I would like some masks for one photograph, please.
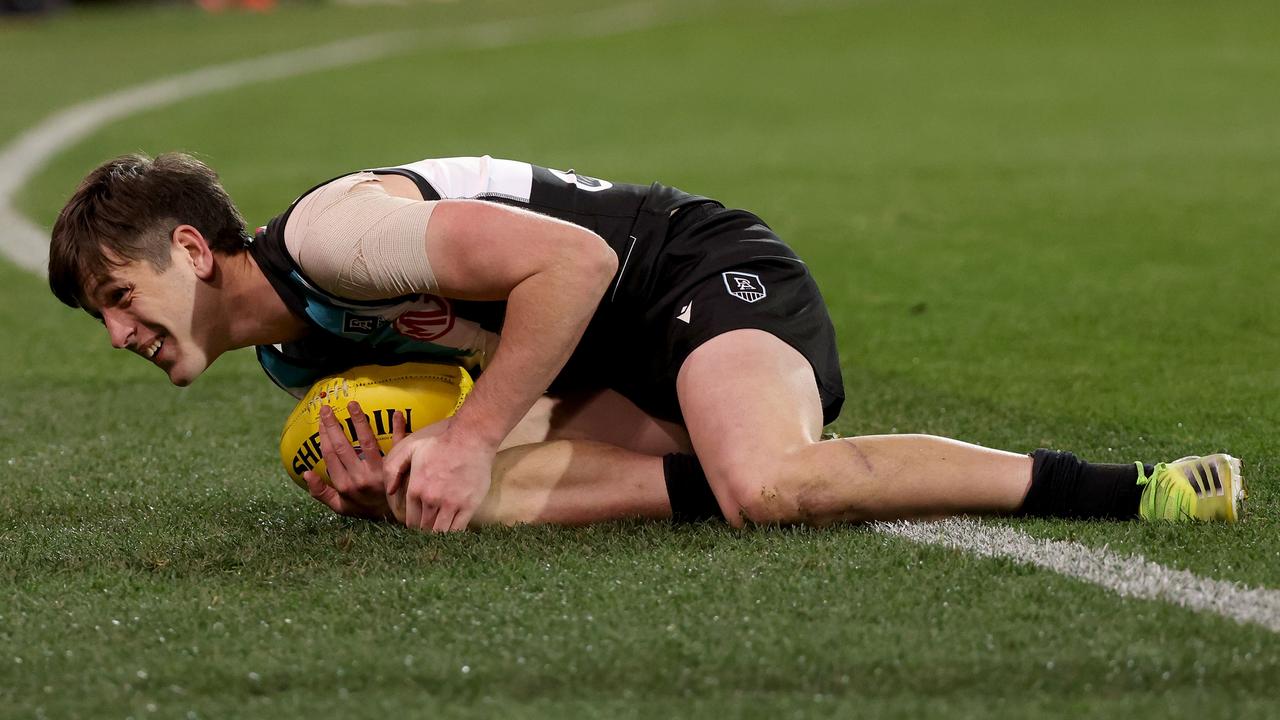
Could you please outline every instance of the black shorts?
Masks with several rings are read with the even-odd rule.
[[[611,386],[654,417],[683,422],[676,391],[676,377],[685,360],[698,346],[721,334],[739,329],[758,329],[772,334],[798,350],[813,367],[822,406],[824,425],[836,420],[845,397],[834,330],[824,300],[805,263],[757,215],[741,210],[726,209],[716,202],[704,202],[679,209],[665,228],[665,242],[648,269],[644,292],[632,295],[633,301],[611,312],[605,309],[593,324],[605,333],[590,332],[584,340],[595,347],[580,355],[579,378],[591,385]]]

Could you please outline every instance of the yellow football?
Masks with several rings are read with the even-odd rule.
[[[347,407],[352,400],[360,404],[383,452],[387,452],[391,446],[393,413],[398,410],[405,415],[409,433],[455,414],[472,387],[472,379],[464,369],[456,365],[428,363],[406,363],[394,366],[359,366],[317,381],[289,415],[281,434],[280,453],[284,467],[295,483],[305,488],[302,472],[313,470],[328,483],[329,478],[319,443],[319,413],[322,406],[330,406],[349,440],[359,449],[359,443]]]

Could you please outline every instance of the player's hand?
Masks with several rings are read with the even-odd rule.
[[[357,451],[343,432],[331,408],[326,405],[320,409],[319,426],[319,440],[321,452],[326,462],[330,481],[327,485],[312,469],[302,474],[312,496],[340,515],[380,520],[394,517],[387,488],[383,456],[367,416],[355,401],[347,406],[362,450]],[[392,420],[393,443],[398,443],[406,437],[404,415],[396,411]]]
[[[415,433],[396,445],[387,456],[384,467],[388,480],[387,495],[398,499],[403,496],[403,522],[410,528],[439,532],[464,530],[488,492],[496,449],[455,430],[446,420]]]
[[[395,482],[395,478],[390,476],[392,459],[389,453],[384,463],[384,477],[387,481],[387,500],[394,518],[398,523],[407,525],[407,498],[408,482]],[[419,430],[409,437],[410,442],[417,442],[428,437],[434,437],[444,433],[450,426],[453,418],[446,418]],[[397,446],[402,443],[397,442]]]

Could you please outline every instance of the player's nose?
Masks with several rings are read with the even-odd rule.
[[[116,349],[124,349],[129,347],[135,334],[133,325],[122,318],[116,316],[116,312],[104,311],[102,316],[112,344]]]

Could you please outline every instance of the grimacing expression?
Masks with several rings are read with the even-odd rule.
[[[105,325],[113,347],[129,350],[152,362],[166,373],[173,385],[187,386],[213,362],[207,347],[207,335],[197,322],[198,287],[201,281],[193,264],[195,260],[181,247],[174,244],[170,265],[160,270],[147,260],[128,261],[114,269],[87,292],[86,309]]]

